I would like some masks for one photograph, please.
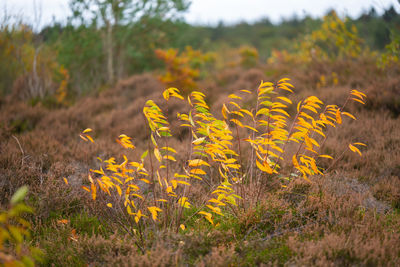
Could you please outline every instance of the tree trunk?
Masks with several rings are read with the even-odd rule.
[[[107,68],[108,82],[110,85],[113,84],[114,80],[114,74],[113,55],[113,33],[112,24],[107,19],[106,24],[107,29],[106,38],[106,44],[107,64]]]

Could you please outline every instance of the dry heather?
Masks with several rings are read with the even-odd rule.
[[[316,95],[324,101],[340,105],[349,89],[364,89],[369,98],[365,107],[351,107],[359,120],[345,120],[339,130],[332,129],[322,150],[341,159],[329,167],[328,175],[312,177],[312,183],[297,179],[283,188],[271,181],[266,185],[271,188],[262,196],[262,204],[236,216],[226,216],[215,229],[196,218],[196,226],[182,233],[156,232],[147,233],[151,238],[145,241],[145,254],[139,254],[135,242],[118,225],[118,214],[108,214],[107,209],[96,206],[82,190],[81,186],[87,184],[88,171],[98,167],[96,157],[122,156],[121,148],[113,141],[121,132],[132,137],[137,149],[126,156],[139,157],[147,147],[148,132],[142,110],[146,100],[151,99],[163,106],[161,93],[165,87],[150,74],[137,75],[118,83],[116,87],[79,100],[72,106],[49,110],[39,104],[33,107],[25,103],[3,100],[0,105],[0,206],[5,206],[12,193],[21,185],[30,185],[29,203],[35,208],[33,240],[45,253],[45,265],[61,265],[176,266],[197,265],[202,266],[307,265],[328,266],[393,266],[399,263],[400,257],[400,116],[400,77],[396,70],[380,71],[372,62],[340,62],[330,65],[315,65],[306,70],[299,69],[287,71],[283,66],[270,69],[266,66],[248,70],[237,68],[228,69],[214,75],[213,80],[201,81],[198,86],[204,89],[213,110],[218,112],[231,90],[242,89],[254,90],[261,79],[279,79],[284,74],[292,78],[297,92],[294,102],[309,95]],[[171,115],[186,109],[178,102],[171,102],[168,111],[172,131],[177,138],[171,141],[174,148],[184,151],[188,132],[178,127],[178,120]],[[361,158],[347,150],[347,144],[356,139],[368,145]],[[78,134],[87,127],[94,129],[96,143],[92,146],[82,141]],[[340,81],[319,85],[322,75],[329,78],[334,71]],[[69,182],[68,187],[63,180],[64,176]],[[67,223],[60,223],[60,219],[67,219]]]

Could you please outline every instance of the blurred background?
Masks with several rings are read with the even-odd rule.
[[[17,230],[15,246],[8,241],[5,254],[0,251],[0,265],[5,258],[22,259],[31,245],[43,251],[43,266],[189,266],[255,266],[259,265],[340,266],[394,266],[399,264],[400,215],[400,2],[393,0],[348,1],[308,0],[246,0],[0,0],[0,208],[6,210],[13,195],[21,186],[28,186],[19,197],[35,210],[35,215],[25,216],[32,226],[32,241],[25,241]],[[219,228],[212,228],[194,216],[195,226],[177,235],[151,227],[143,244],[144,255],[138,253],[136,242],[118,222],[136,224],[128,213],[95,203],[81,187],[88,184],[89,170],[101,167],[98,159],[114,157],[116,162],[122,162],[123,157],[139,158],[151,143],[148,126],[141,110],[149,98],[158,104],[168,118],[172,135],[168,142],[176,151],[176,168],[186,166],[188,147],[192,142],[188,129],[183,126],[175,114],[189,112],[188,105],[172,100],[165,104],[162,93],[167,87],[177,87],[185,97],[195,90],[204,92],[206,101],[215,117],[222,119],[221,107],[232,100],[231,93],[245,89],[255,93],[261,81],[276,82],[287,77],[294,86],[294,94],[284,93],[295,103],[286,110],[295,119],[296,103],[310,96],[316,96],[326,103],[342,107],[353,88],[367,94],[366,104],[350,103],[345,108],[358,119],[344,118],[339,130],[329,127],[320,152],[336,158],[332,164],[323,158],[318,164],[329,171],[323,177],[314,175],[311,183],[301,178],[266,179],[262,205],[227,216]],[[196,203],[202,203],[215,177],[211,174],[204,181],[202,190],[193,190]],[[114,141],[121,133],[131,136],[136,149],[125,150]],[[94,144],[81,140],[78,135],[86,128],[93,129]],[[368,146],[360,148],[363,157],[353,154],[348,145],[357,141]],[[256,99],[246,99],[242,107],[254,111]],[[235,141],[239,143],[249,135],[244,127]],[[286,157],[282,166],[291,166],[292,158]],[[0,249],[4,240],[5,234],[0,233]]]
[[[18,89],[18,85],[31,79],[42,80],[40,85],[31,85],[27,96],[19,96],[23,98],[43,98],[55,96],[57,91],[64,91],[65,97],[72,100],[76,97],[102,88],[130,75],[158,69],[163,66],[163,61],[154,50],[172,48],[182,52],[188,46],[194,49],[215,53],[214,65],[221,68],[232,55],[227,55],[227,51],[247,45],[257,50],[257,62],[265,63],[275,50],[284,50],[293,51],[301,38],[319,28],[323,22],[324,15],[334,12],[341,19],[357,27],[357,36],[363,40],[362,46],[381,52],[395,37],[399,29],[399,3],[393,0],[369,1],[291,1],[268,2],[259,0],[248,1],[197,1],[181,0],[157,1],[107,0],[101,1],[79,0],[70,1],[64,0],[51,1],[39,0],[3,0],[0,5],[0,13],[2,61],[12,63],[7,66],[3,64],[0,75],[0,93],[3,97]]]

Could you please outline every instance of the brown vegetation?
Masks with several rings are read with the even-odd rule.
[[[134,241],[120,232],[113,217],[106,210],[92,203],[80,187],[86,183],[89,169],[97,167],[96,157],[122,156],[121,148],[112,141],[121,133],[132,136],[138,151],[128,152],[138,157],[147,147],[145,124],[142,108],[148,98],[161,104],[161,93],[165,87],[151,74],[137,75],[118,83],[116,87],[105,90],[98,95],[85,97],[72,106],[49,110],[39,104],[31,107],[28,103],[5,100],[0,105],[0,193],[1,205],[6,205],[6,201],[19,186],[26,185],[30,187],[30,202],[35,203],[34,241],[48,253],[47,264],[65,265],[74,264],[161,266],[192,264],[207,266],[282,264],[329,266],[358,265],[396,265],[399,259],[400,221],[399,211],[400,203],[400,122],[398,101],[400,80],[395,69],[383,71],[363,58],[359,61],[340,61],[331,65],[312,65],[306,70],[297,69],[288,73],[297,89],[296,100],[312,94],[317,95],[324,101],[339,104],[350,89],[363,88],[369,98],[365,107],[351,107],[358,115],[358,121],[345,120],[340,131],[331,130],[323,151],[340,158],[325,177],[315,176],[310,183],[296,178],[284,190],[270,182],[270,189],[263,197],[262,205],[248,210],[238,216],[238,221],[228,217],[212,230],[205,223],[183,234],[155,231],[152,239],[145,242],[147,252],[143,255],[138,254]],[[204,88],[213,110],[218,111],[230,92],[235,89],[255,90],[258,82],[266,77],[277,79],[286,71],[278,67],[263,66],[247,70],[236,67],[221,71],[209,80],[199,82],[199,88]],[[177,127],[178,121],[171,116],[171,129],[179,137],[172,141],[175,148],[184,150],[185,131]],[[346,147],[352,140],[360,140],[368,145],[362,157],[355,157]],[[85,144],[77,134],[87,127],[94,129],[96,141],[94,145]],[[71,219],[83,214],[99,222],[96,229],[80,225],[84,219]],[[339,82],[317,86],[322,74],[328,77],[333,72],[337,73]],[[172,103],[168,111],[171,115],[184,109],[181,105]],[[69,219],[68,225],[60,226],[56,221],[62,218]],[[64,184],[63,177],[67,178],[69,185]],[[67,247],[67,251],[60,251],[61,246]]]

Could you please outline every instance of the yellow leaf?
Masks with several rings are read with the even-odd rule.
[[[300,107],[302,103],[302,101],[300,101],[297,105],[297,112],[301,111],[300,110]]]
[[[64,225],[68,223],[70,221],[67,219],[61,219],[56,221],[58,222],[56,223],[60,224],[64,224]]]
[[[191,167],[195,167],[203,165],[207,166],[211,166],[208,163],[201,159],[192,159],[194,160],[189,160],[189,166]]]
[[[274,173],[273,172],[269,165],[265,160],[262,165],[258,160],[256,160],[256,164],[257,166],[261,171],[266,172],[270,174]]]
[[[82,186],[81,188],[88,192],[90,192],[90,189],[87,187],[86,186]]]
[[[158,170],[157,170],[156,174],[157,174],[158,181],[161,188],[163,187],[161,180],[161,177]]]
[[[268,115],[270,111],[270,109],[266,108],[262,108],[256,113],[256,117],[257,116],[261,114],[264,115]]]
[[[300,166],[297,160],[296,155],[293,155],[292,159],[293,165],[297,168],[301,167]]]
[[[246,125],[243,126],[255,132],[258,132],[258,130],[250,126]]]
[[[347,116],[353,119],[354,120],[356,120],[356,117],[351,114],[347,112],[342,112],[342,114]]]
[[[171,186],[167,186],[166,191],[168,194],[171,193],[173,194],[174,193],[172,187]]]
[[[193,144],[198,145],[202,143],[204,142],[202,141],[204,141],[206,137],[200,137],[202,138],[198,138],[192,142]]]
[[[222,109],[222,114],[225,120],[226,118],[227,120],[227,114],[229,114],[229,111],[225,104],[223,104]]]
[[[143,215],[141,211],[142,210],[138,210],[138,211],[135,216],[135,222],[138,223],[142,216],[143,217],[148,217],[144,215]]]
[[[157,149],[159,148],[154,148],[154,154],[157,160],[160,162],[162,161],[162,156],[159,150]]]
[[[351,98],[351,100],[353,100],[362,104],[364,104],[366,103],[361,100],[355,98]]]
[[[284,84],[279,84],[278,87],[280,89],[288,91],[292,93],[294,92],[290,89]]]
[[[153,144],[153,145],[157,147],[157,144],[155,139],[153,135],[151,135],[151,140]]]
[[[277,97],[277,99],[279,99],[290,104],[292,104],[292,101],[288,98],[284,97],[280,96],[282,97]]]
[[[68,181],[65,177],[63,178],[66,185],[68,185]]]
[[[161,149],[168,151],[169,151],[176,154],[177,153],[176,150],[170,147],[162,147]]]
[[[175,178],[187,178],[185,179],[190,178],[186,175],[184,175],[176,173],[174,175]]]
[[[160,131],[169,131],[169,127],[161,127],[157,129]]]
[[[359,149],[351,144],[349,144],[349,146],[350,150],[354,152],[360,154],[358,155],[362,156],[362,154]]]
[[[162,158],[173,161],[177,161],[176,160],[173,156],[169,155],[166,155]]]
[[[228,103],[234,106],[239,110],[242,108],[235,102],[231,102],[233,101],[230,102]]]
[[[234,123],[240,127],[243,128],[244,127],[242,123],[239,121],[235,119],[231,119],[230,121]]]
[[[244,117],[242,113],[238,111],[231,111],[232,114],[235,114],[241,117]]]
[[[105,174],[102,168],[99,169],[101,170],[94,170],[90,169],[90,171],[91,171],[98,174],[105,175]]]
[[[180,180],[176,181],[181,184],[188,185],[186,186],[191,186],[191,184],[187,182],[183,181],[178,181]]]
[[[225,206],[226,204],[221,201],[214,198],[210,198],[212,199],[208,200],[208,202],[215,203],[219,206]]]
[[[251,117],[253,118],[254,117],[253,113],[248,110],[244,109],[240,109],[240,112],[244,112],[245,113]]]
[[[148,184],[152,183],[148,180],[143,178],[140,178],[142,179],[138,179]]]
[[[304,137],[307,148],[308,147],[312,149],[313,147],[313,145],[309,137],[307,136],[309,135],[305,135]]]
[[[112,208],[112,203],[107,203],[107,207]]]
[[[260,88],[263,87],[272,87],[274,84],[270,82],[266,82],[262,81],[261,82],[259,86]]]
[[[166,101],[167,100],[168,102],[169,97],[172,96],[183,100],[184,99],[182,95],[181,97],[179,90],[177,88],[173,87],[171,87],[164,91],[163,95]]]
[[[87,140],[88,138],[93,144],[94,142],[94,141],[92,137],[88,135],[86,135]]]
[[[159,208],[154,206],[146,208],[150,211],[150,212],[152,216],[152,218],[155,222],[157,219],[157,217],[158,213],[156,212],[160,212],[163,211]]]
[[[91,192],[93,200],[97,199],[96,198],[96,187],[93,182],[91,185]]]
[[[366,144],[358,142],[354,143],[354,145],[355,145],[368,146]]]
[[[328,155],[319,155],[318,157],[326,158],[331,159],[332,159],[334,158]]]
[[[178,200],[178,204],[185,208],[190,208],[190,205],[192,205],[188,202],[187,197],[182,197]]]
[[[174,189],[178,188],[177,187],[177,183],[178,184],[177,180],[172,180],[170,181]]]
[[[191,168],[190,173],[200,175],[205,175],[206,173],[204,170],[200,169],[192,169]]]
[[[122,194],[122,191],[120,187],[117,185],[115,185],[115,187],[117,190],[119,196],[123,195]]]
[[[184,224],[180,224],[180,228],[183,230],[185,230],[185,225]]]
[[[128,204],[127,209],[128,214],[133,215],[136,213],[133,213],[131,208]]]
[[[283,114],[288,117],[290,117],[290,116],[285,110],[277,108],[273,108],[275,109],[271,109],[271,112],[277,112]]]
[[[304,109],[307,109],[315,113],[319,113],[318,112],[315,108],[311,106],[306,104],[306,105],[303,106]]]
[[[239,164],[227,164],[226,167],[234,169],[238,169],[242,166]]]
[[[214,224],[212,218],[212,214],[204,211],[201,211],[198,213],[204,215],[205,219],[207,219],[212,225]]]
[[[342,123],[341,114],[340,110],[338,108],[336,111],[336,121],[339,125],[340,124]]]
[[[169,91],[169,89],[168,89],[164,91],[163,94],[164,99],[168,101],[169,99],[169,94],[170,96]]]
[[[190,174],[190,177],[195,178],[199,180],[204,180],[199,176],[194,174]]]
[[[366,97],[366,95],[360,91],[354,89],[354,90],[351,91],[352,94],[361,97],[359,98]]]
[[[92,131],[92,129],[90,128],[85,129],[82,133],[87,133]]]
[[[228,98],[235,99],[242,99],[242,98],[234,94],[230,94],[228,97]]]
[[[232,158],[225,160],[224,163],[229,164],[231,164],[236,162],[238,161],[234,158]]]

